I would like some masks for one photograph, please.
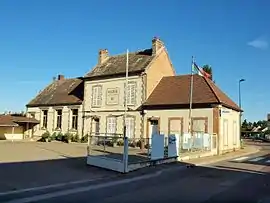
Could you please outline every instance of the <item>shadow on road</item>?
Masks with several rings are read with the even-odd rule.
[[[162,202],[170,201],[170,198],[180,200],[207,200],[210,202],[238,200],[256,200],[265,196],[269,191],[268,183],[270,182],[269,173],[265,173],[251,170],[236,168],[232,166],[228,167],[220,166],[211,167],[197,166],[183,162],[173,163],[149,167],[126,174],[121,174],[106,170],[86,165],[85,157],[63,159],[14,163],[2,163],[0,169],[0,192],[15,190],[65,182],[90,179],[104,177],[111,177],[111,180],[118,181],[140,177],[147,175],[154,175],[148,178],[121,184],[108,188],[101,189],[95,192],[85,192],[78,195],[60,196],[59,202],[82,202],[91,198],[97,202],[104,202],[103,197],[110,202],[133,202],[141,199],[141,203],[144,200],[158,199]],[[7,200],[42,194],[39,190],[32,193],[16,193],[16,195],[0,195],[0,200]],[[63,188],[58,188],[49,192],[54,193],[65,189]],[[103,180],[94,184],[104,184]],[[77,189],[83,186],[72,186]]]

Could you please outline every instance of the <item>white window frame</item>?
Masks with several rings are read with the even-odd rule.
[[[100,107],[102,104],[102,86],[100,85],[96,85],[92,87],[92,106],[95,107]]]
[[[126,126],[126,136],[129,138],[134,138],[135,136],[135,117],[131,116],[127,117],[126,118],[126,124],[125,122]]]
[[[114,136],[115,135],[117,130],[117,125],[116,127],[117,123],[117,117],[113,116],[109,116],[108,118],[107,116],[106,123],[106,131],[107,135],[112,136]]]
[[[78,128],[78,118],[79,110],[77,109],[71,109],[72,114],[71,121],[71,126],[73,130],[77,130]],[[75,115],[74,112],[77,112]]]
[[[57,130],[61,130],[62,129],[63,115],[63,110],[61,109],[56,109],[56,128]],[[61,114],[58,114],[58,112],[61,112]]]
[[[48,125],[48,111],[49,110],[46,109],[42,110],[42,127],[43,129],[47,129]],[[46,111],[46,116],[45,114]]]
[[[135,105],[136,103],[136,82],[128,82],[126,90],[126,93],[127,105]]]

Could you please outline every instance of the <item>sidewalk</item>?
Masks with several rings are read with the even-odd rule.
[[[241,156],[245,156],[256,153],[260,151],[260,147],[256,146],[250,146],[248,145],[243,148],[245,149],[241,149],[237,151],[228,153],[221,155],[217,155],[208,157],[192,159],[184,161],[187,163],[196,165],[200,166],[207,165],[213,163],[230,159],[236,158]]]

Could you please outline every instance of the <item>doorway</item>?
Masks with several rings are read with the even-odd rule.
[[[100,134],[100,118],[94,118],[94,134],[95,136],[99,136]]]

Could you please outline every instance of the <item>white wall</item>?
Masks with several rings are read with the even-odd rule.
[[[44,132],[49,131],[50,133],[57,132],[68,133],[66,132],[78,133],[81,137],[82,131],[82,116],[83,114],[82,109],[82,105],[68,105],[70,106],[65,106],[45,107],[31,107],[27,108],[27,116],[31,116],[29,115],[33,113],[35,114],[35,119],[39,120],[40,124],[36,125],[34,128],[34,134],[32,135],[30,130],[26,133],[29,133],[29,136],[41,136]],[[71,129],[72,127],[72,109],[74,108],[78,109],[78,129],[76,130]],[[61,130],[56,130],[57,117],[56,110],[61,108],[62,112],[62,126]],[[47,130],[42,128],[43,124],[43,119],[42,110],[48,110],[47,126]]]
[[[112,116],[117,116],[117,133],[123,134],[123,117],[125,108],[124,104],[125,90],[125,83],[126,81],[124,77],[120,78],[116,78],[99,80],[85,81],[84,98],[84,109],[86,117],[84,121],[84,134],[90,133],[92,127],[92,132],[94,132],[94,121],[91,128],[91,118],[89,117],[94,115],[99,117],[100,121],[100,133],[106,133],[107,116],[111,115]],[[130,82],[136,82],[136,104],[134,105],[128,106],[131,111],[127,112],[127,116],[133,116],[135,119],[135,137],[140,137],[141,129],[141,119],[140,112],[135,110],[142,104],[143,93],[144,89],[143,84],[142,77],[138,76],[132,76],[127,80]],[[92,88],[97,85],[102,85],[102,105],[99,107],[92,107]],[[118,99],[118,104],[113,104],[108,105],[107,100],[107,90],[110,88],[118,88],[119,92]]]
[[[221,113],[219,125],[219,139],[220,149],[221,153],[228,151],[232,151],[231,150],[240,148],[240,130],[239,126],[240,118],[240,112],[235,111],[231,109],[229,109],[225,107],[221,107]],[[225,127],[228,126],[226,131]],[[227,123],[227,124],[224,123],[228,122]]]
[[[144,129],[145,135],[147,132],[147,118],[154,117],[159,117],[160,121],[160,133],[163,134],[168,135],[168,123],[169,118],[176,117],[182,117],[183,119],[183,132],[188,132],[189,120],[189,110],[187,109],[173,109],[171,110],[147,110],[147,112],[145,116],[145,122]],[[208,133],[212,134],[213,132],[213,110],[214,109],[211,108],[207,109],[192,109],[192,117],[207,117],[208,119]]]
[[[126,79],[125,81],[125,77],[121,77],[123,78],[117,78],[98,80],[86,81],[85,83],[84,96],[84,107],[86,111],[100,111],[105,110],[109,111],[122,110],[124,111],[124,100],[125,94],[124,90]],[[132,106],[130,106],[130,108],[135,109],[141,105],[142,101],[141,102],[142,96],[142,78],[138,76],[131,76],[133,77],[129,77],[128,81],[131,82],[136,82],[137,86],[136,91],[136,105]],[[101,85],[102,87],[102,105],[99,107],[92,107],[92,87],[96,85]],[[110,105],[108,105],[106,101],[106,97],[107,89],[109,89],[110,88],[118,88],[119,90],[118,100],[118,104]]]

